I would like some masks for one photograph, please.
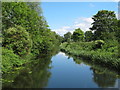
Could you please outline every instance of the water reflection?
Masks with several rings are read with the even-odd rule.
[[[13,80],[13,82],[9,82],[3,83],[3,88],[11,87],[12,88],[45,88],[43,87],[52,88],[65,88],[63,87],[72,88],[104,88],[113,87],[117,87],[116,83],[118,79],[117,76],[118,76],[117,72],[112,71],[106,68],[100,66],[93,63],[88,60],[83,59],[72,56],[72,58],[68,54],[68,58],[64,53],[59,52],[56,56],[55,53],[51,54],[45,55],[40,56],[39,59],[35,59],[34,61],[29,64],[28,64],[22,69],[18,72],[11,73],[3,75],[3,78],[7,80]],[[51,56],[54,55],[55,55],[54,57]],[[51,67],[52,66],[54,67]]]
[[[3,75],[2,76],[4,77],[2,77],[4,80],[2,84],[2,88],[42,88],[47,86],[48,81],[51,76],[51,72],[48,70],[52,67],[50,67],[51,61],[52,56],[57,54],[59,51],[59,47],[56,47],[52,50],[54,51],[48,52],[46,53],[48,54],[42,54],[35,58],[35,56],[31,63],[27,64],[23,67],[19,67],[23,69],[21,69],[17,71],[10,72]]]
[[[47,83],[51,75],[51,73],[47,70],[52,67],[49,66],[49,65],[51,62],[50,57],[45,57],[43,58],[39,59],[41,60],[35,60],[31,63],[25,67],[25,68],[18,72],[20,73],[14,77],[14,81],[13,83],[9,83],[7,82],[8,83],[3,83],[3,88],[9,87],[16,88],[41,88],[47,86]],[[10,74],[9,75],[10,77]]]
[[[103,88],[110,87],[114,87],[116,83],[117,78],[115,73],[110,72],[106,72],[99,69],[100,70],[94,69],[96,68],[91,68],[93,71],[93,79],[95,83],[97,83],[98,86]]]
[[[118,86],[116,84],[118,77],[117,79],[118,73],[119,72],[113,72],[107,68],[102,67],[98,65],[93,64],[93,63],[88,60],[82,60],[82,57],[81,59],[76,57],[73,57],[73,61],[74,60],[76,64],[80,64],[83,63],[87,65],[91,66],[90,69],[91,70],[93,71],[93,80],[98,86],[99,87],[103,88],[112,87],[116,87],[117,89]]]
[[[25,88],[23,87],[28,88],[41,88],[47,86],[48,79],[50,78],[51,74],[48,70],[50,62],[50,60],[45,60],[47,61],[41,60],[40,59],[40,63],[38,62],[39,63],[33,66],[32,64],[33,67],[29,68],[26,70],[27,69],[22,70],[20,74],[13,80],[15,80],[13,84],[15,87]],[[21,83],[22,82],[24,83]]]

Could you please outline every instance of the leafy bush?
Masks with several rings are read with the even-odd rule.
[[[18,55],[14,54],[12,50],[9,50],[5,48],[2,48],[2,72],[6,72],[11,71],[14,66],[19,66],[23,64],[24,62],[25,64],[25,60],[20,59],[20,57]]]
[[[31,40],[29,34],[23,27],[19,26],[15,26],[15,27],[10,28],[4,31],[3,46],[9,48],[7,49],[12,49],[13,50],[15,54],[20,55],[20,56],[25,55],[29,53],[31,48]]]
[[[102,44],[103,46],[105,42],[102,40],[96,40],[95,43],[94,49],[101,48],[102,48]]]

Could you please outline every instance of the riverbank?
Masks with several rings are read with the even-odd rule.
[[[32,74],[37,75],[32,78],[39,76],[39,77],[38,81],[39,80],[41,79],[41,83],[43,82],[42,80],[45,80],[46,78],[43,79],[43,76],[45,76],[44,73],[46,73],[47,76],[48,74],[48,73],[42,71],[41,69],[46,68],[50,65],[48,64],[52,62],[51,61],[52,56],[56,55],[59,51],[59,48],[55,47],[54,47],[52,51],[49,51],[49,52],[45,54],[46,53],[43,53],[37,57],[36,57],[32,54],[30,54],[24,57],[21,57],[15,54],[14,53],[12,50],[9,50],[5,48],[2,48],[2,66],[1,64],[2,71],[1,69],[2,73],[2,79],[1,77],[0,82],[1,80],[3,84],[3,88],[4,86],[8,86],[11,87],[12,83],[18,81],[18,83],[20,79],[20,83],[22,79],[24,83],[20,87],[23,87],[21,88],[25,87],[26,86],[23,86],[27,84],[24,84],[28,82],[25,80],[30,79],[28,78],[33,76],[31,76]],[[31,84],[30,86],[28,85],[27,87],[31,87],[32,88]],[[24,78],[22,77],[28,77],[26,78],[28,79]],[[17,87],[19,87],[19,84],[18,85]],[[47,65],[47,66],[45,65],[46,63]],[[13,88],[14,86],[14,85],[12,86]],[[35,71],[38,70],[37,72]],[[21,77],[19,77],[20,75]],[[16,79],[17,77],[17,81]],[[34,84],[33,86],[35,86]]]
[[[102,49],[99,49],[95,50],[91,49],[91,46],[93,45],[89,45],[93,43],[84,43],[84,45],[81,41],[81,43],[71,42],[73,43],[62,43],[61,46],[61,51],[62,51],[71,55],[78,57],[82,57],[87,60],[88,60],[93,63],[100,64],[102,66],[106,66],[104,67],[110,68],[116,70],[118,70],[119,72],[120,66],[120,58],[117,58],[116,53],[114,52],[108,52]]]
[[[51,57],[57,53],[59,52],[59,50],[58,46],[56,47],[54,47],[53,50],[49,51],[46,53],[42,53],[38,56],[32,55],[34,54],[30,53],[27,55],[23,57],[19,57],[21,56],[15,54],[13,51],[14,50],[7,50],[9,49],[2,47],[4,48],[0,48],[2,50],[1,55],[2,53],[2,62],[1,66],[2,70],[2,73],[8,73],[16,70],[16,68],[20,68],[25,65],[29,63],[33,62],[34,58],[35,59],[39,60],[37,59],[42,58],[47,56]]]

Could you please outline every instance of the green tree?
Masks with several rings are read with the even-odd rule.
[[[74,31],[72,37],[73,41],[77,42],[78,41],[83,41],[84,39],[84,33],[79,27],[78,29],[74,29],[76,30]]]
[[[70,42],[71,40],[71,36],[72,36],[71,32],[66,32],[68,33],[64,34],[64,41],[66,42]]]
[[[94,30],[94,39],[96,40],[100,39],[104,40],[109,38],[109,39],[113,37],[114,36],[114,32],[116,32],[117,25],[116,21],[117,19],[115,14],[114,11],[102,10],[101,11],[97,11],[99,12],[95,15],[94,15],[92,19],[95,21],[91,24],[94,25],[90,28],[93,32]],[[113,34],[110,34],[111,33]]]
[[[118,57],[120,57],[120,20],[118,20],[118,30],[116,36],[117,34],[118,46]]]
[[[31,41],[29,34],[23,27],[19,26],[15,26],[15,27],[7,29],[7,31],[6,29],[4,33],[3,46],[9,48],[7,49],[12,49],[13,50],[15,54],[17,54],[21,56],[21,55],[25,55],[29,53],[31,49],[31,44],[32,46]]]
[[[57,34],[55,35],[57,40],[59,40],[59,43],[62,43],[64,39],[63,37]]]
[[[39,14],[40,14],[41,17],[42,14],[42,8],[40,8],[41,3],[39,2],[31,2],[33,3],[30,2],[25,3],[29,6],[29,8],[35,11]]]
[[[41,6],[40,8],[40,3],[22,2],[2,2],[2,22],[3,26],[2,24],[3,35],[3,37],[5,33],[8,28],[15,27],[15,25],[19,25],[26,29],[26,30],[29,34],[32,40],[32,47],[31,52],[37,55],[41,55],[39,54],[42,53],[42,51],[46,52],[51,50],[54,47],[57,42],[55,35],[51,31],[48,27],[49,27],[47,23],[47,22],[43,16]],[[55,42],[56,40],[56,43]]]
[[[88,41],[86,42],[91,41],[93,40],[93,35],[92,31],[86,31],[85,34],[85,41]]]

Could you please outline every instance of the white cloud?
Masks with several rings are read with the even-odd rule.
[[[85,17],[81,17],[76,19],[75,20],[72,26],[63,26],[62,28],[58,29],[51,30],[54,31],[58,34],[62,36],[66,33],[69,32],[73,33],[74,30],[78,28],[82,28],[80,29],[84,31],[84,32],[89,30],[90,26],[91,28],[91,23],[93,22],[92,18],[88,17],[90,18]]]
[[[117,18],[118,18],[118,13],[115,13]]]
[[[93,21],[92,18],[81,17],[81,18],[76,19],[75,23],[74,27],[75,25],[75,28],[81,28],[84,32],[89,30],[89,28],[90,28]]]
[[[66,33],[69,32],[73,33],[71,32],[73,31],[72,28],[69,26],[65,26],[59,29],[55,29],[51,30],[54,31],[58,34],[62,36]]]
[[[65,53],[61,52],[59,52],[59,55],[66,56]]]
[[[120,18],[119,14],[117,13],[119,12],[115,12],[115,14],[118,20]]]

